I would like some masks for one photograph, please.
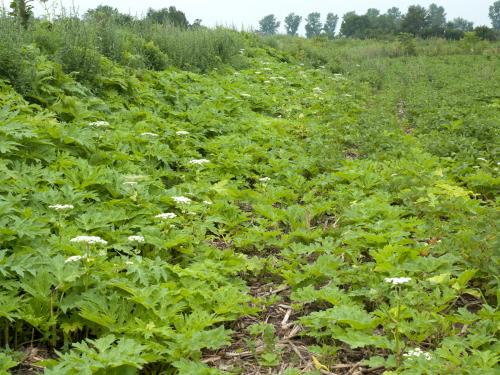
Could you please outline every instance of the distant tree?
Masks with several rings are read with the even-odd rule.
[[[297,32],[299,27],[302,20],[302,17],[293,13],[290,13],[285,19],[285,25],[286,33],[293,36],[297,35]]]
[[[401,25],[402,13],[399,8],[395,7],[391,7],[393,8],[388,9],[386,13],[379,17],[379,21],[380,27],[384,34],[397,34],[399,31]]]
[[[275,35],[280,25],[280,23],[273,14],[271,14],[266,16],[259,21],[260,28],[259,30],[263,33],[267,35]]]
[[[335,34],[339,18],[338,16],[332,13],[328,13],[326,19],[323,29],[325,33],[328,37],[333,39],[335,36]]]
[[[496,40],[496,34],[494,29],[490,28],[487,26],[479,26],[474,29],[475,36],[476,35],[479,39],[483,40],[487,40],[492,41]]]
[[[369,8],[366,13],[366,17],[367,16],[371,18],[375,18],[379,16],[380,15],[380,11],[378,9],[374,8]]]
[[[402,13],[399,8],[395,7],[391,7],[393,8],[388,9],[386,13],[386,15],[394,19],[395,20],[400,21],[402,17]]]
[[[403,16],[401,24],[402,31],[412,34],[415,36],[423,36],[425,32],[429,26],[429,15],[427,10],[423,7],[418,5],[414,5],[409,7],[407,13]]]
[[[306,27],[305,25],[306,32],[306,36],[307,38],[311,38],[320,35],[321,32],[323,28],[322,24],[320,20],[321,16],[319,12],[313,12],[308,15],[306,19]]]
[[[149,7],[146,17],[146,19],[150,20],[157,23],[164,24],[170,24],[176,27],[185,28],[189,27],[189,23],[185,15],[182,11],[177,10],[174,6],[167,8],[163,8],[159,10],[155,10]]]
[[[20,22],[24,28],[27,28],[29,21],[33,16],[33,6],[29,3],[32,3],[32,0],[12,0],[10,4],[11,11],[9,15],[16,17]]]
[[[444,27],[446,23],[446,13],[444,7],[436,5],[437,4],[433,3],[431,4],[430,4],[428,12],[429,16],[429,26],[432,28],[444,28]]]
[[[460,40],[465,36],[465,32],[459,29],[450,28],[446,28],[448,29],[445,29],[444,37],[448,40]]]
[[[500,30],[500,0],[499,1],[495,1],[491,7],[490,5],[489,12],[489,16],[491,20],[493,28],[497,30]]]
[[[195,19],[193,23],[189,26],[192,28],[198,28],[202,27],[201,22],[202,24],[202,20],[200,19]]]
[[[428,12],[429,18],[429,24],[427,34],[431,36],[443,36],[446,25],[446,13],[444,7],[436,5],[435,2],[429,6]]]
[[[131,23],[134,19],[129,15],[123,14],[118,11],[118,9],[108,6],[104,5],[100,5],[93,9],[88,10],[84,15],[84,19],[91,20],[98,23],[101,23],[109,21],[113,21],[120,24],[124,24]]]
[[[346,37],[364,39],[369,37],[371,28],[370,18],[366,15],[358,15],[354,12],[349,12],[344,15],[343,20],[340,31],[342,35]]]
[[[471,31],[473,30],[474,26],[473,22],[467,20],[459,17],[460,18],[456,18],[451,21],[447,23],[447,29],[452,29],[459,30],[464,32]]]

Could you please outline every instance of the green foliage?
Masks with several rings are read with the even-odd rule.
[[[259,22],[259,31],[264,34],[267,35],[275,35],[280,25],[280,23],[273,14],[271,14],[262,18]]]
[[[285,27],[287,35],[295,36],[296,35],[302,20],[302,17],[293,13],[290,13],[285,19]]]
[[[11,11],[10,15],[18,19],[21,25],[26,29],[30,20],[33,16],[33,11],[32,0],[12,0],[10,4]]]
[[[338,16],[332,13],[328,13],[326,19],[325,23],[323,27],[325,34],[330,38],[334,38],[339,18]]]
[[[48,374],[222,374],[205,356],[235,343],[244,334],[260,366],[275,367],[289,361],[276,317],[262,318],[264,308],[289,297],[289,323],[302,325],[301,334],[322,370],[352,354],[362,366],[407,373],[494,373],[498,357],[497,268],[498,165],[494,146],[498,141],[498,107],[496,46],[471,35],[459,42],[411,40],[419,58],[408,53],[404,40],[391,42],[313,39],[278,36],[267,38],[227,30],[179,29],[157,24],[132,24],[128,30],[111,21],[68,20],[35,27],[37,38],[22,30],[17,40],[13,30],[1,47],[16,50],[26,63],[3,70],[0,85],[0,168],[4,183],[0,185],[0,328],[2,339],[1,371],[15,371],[24,342],[47,347],[58,356],[40,363]],[[63,30],[85,33],[78,51],[86,51],[80,63]],[[255,296],[258,287],[280,284],[287,288],[282,297]],[[83,70],[95,55],[98,70],[79,75],[70,66]],[[92,31],[109,23],[107,41],[98,41]],[[243,332],[235,322],[251,315],[256,323]],[[75,242],[82,235],[101,238],[93,243]],[[393,285],[386,278],[411,278],[408,283]],[[236,72],[230,65],[237,56],[245,67]],[[61,45],[73,56],[63,60]],[[366,17],[381,17],[372,9]],[[116,37],[123,42],[110,49]]]
[[[495,1],[489,8],[489,17],[491,20],[493,28],[497,30],[500,30],[500,1]]]
[[[323,30],[323,26],[320,19],[321,15],[317,12],[314,12],[309,14],[305,20],[306,22],[305,28],[306,32],[306,37],[308,38],[312,38],[320,35],[321,31]]]
[[[149,7],[146,17],[146,19],[154,23],[162,24],[185,29],[190,25],[185,15],[182,11],[178,10],[173,5],[168,8],[163,8],[159,10],[155,10]]]
[[[418,5],[414,5],[409,7],[407,13],[403,16],[401,26],[403,32],[409,33],[415,36],[422,36],[425,34],[426,30],[431,24],[430,16],[428,11],[423,7]]]

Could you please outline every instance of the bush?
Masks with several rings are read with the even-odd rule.
[[[169,25],[149,24],[145,24],[141,31],[144,39],[154,42],[154,45],[158,46],[161,51],[168,56],[170,62],[175,66],[180,68],[202,72],[208,71],[219,66],[223,63],[229,63],[233,57],[237,55],[243,44],[238,33],[230,30],[220,29],[213,30],[202,28],[183,30]],[[149,55],[152,50],[150,48],[146,50]]]
[[[22,56],[21,47],[23,43],[23,30],[18,23],[14,22],[14,20],[6,17],[0,17],[0,77],[5,78],[12,82],[19,80],[22,62]]]
[[[457,29],[447,29],[445,32],[444,37],[448,40],[460,40],[464,37],[465,33],[464,31]]]
[[[497,38],[496,31],[486,26],[479,26],[474,29],[474,32],[479,39],[484,40],[491,41],[495,41]]]
[[[145,44],[144,44],[143,48],[142,53],[145,59],[146,67],[150,69],[157,70],[162,70],[166,68],[168,64],[168,58],[166,54],[161,51],[159,47],[154,44],[155,43],[151,41]]]
[[[60,45],[54,59],[62,65],[64,72],[74,74],[78,80],[85,81],[91,81],[100,73],[100,56],[97,45],[96,29],[75,17],[69,17],[55,23],[52,32],[62,36]]]

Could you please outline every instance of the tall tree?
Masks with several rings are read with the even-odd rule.
[[[447,28],[449,29],[453,29],[460,30],[465,32],[469,32],[473,30],[474,26],[474,23],[463,18],[458,17],[447,23]]]
[[[325,33],[329,38],[333,39],[335,36],[335,34],[339,18],[338,16],[332,13],[328,13],[326,19],[323,29]]]
[[[279,29],[280,23],[273,14],[271,14],[266,16],[259,21],[260,28],[259,30],[263,33],[267,35],[272,35],[276,34],[278,27]]]
[[[131,23],[134,19],[129,15],[123,14],[118,11],[118,9],[105,5],[100,5],[93,9],[89,9],[84,15],[84,19],[91,20],[98,23],[104,23],[109,21],[113,21],[120,24],[124,24]]]
[[[412,34],[416,36],[423,36],[425,32],[429,25],[429,15],[427,10],[423,7],[418,5],[414,5],[409,7],[407,13],[403,17],[401,24],[402,31]]]
[[[297,32],[299,27],[302,20],[302,17],[293,13],[290,13],[285,19],[285,25],[286,33],[293,36],[297,35]]]
[[[366,15],[358,15],[354,12],[349,12],[344,15],[343,20],[340,31],[343,36],[353,38],[357,38],[364,39],[370,37],[370,26],[371,28],[370,18]]]
[[[170,24],[177,27],[184,28],[189,27],[189,23],[185,15],[182,11],[178,10],[173,6],[167,8],[163,8],[159,10],[155,10],[149,7],[146,18],[154,22],[164,24]]]
[[[380,15],[380,11],[378,9],[374,8],[369,8],[366,13],[366,17],[367,16],[371,18],[375,18],[379,16]]]
[[[24,28],[27,28],[29,20],[33,17],[33,6],[30,4],[33,0],[12,0],[10,4],[11,11],[10,14],[18,19]]]
[[[443,30],[446,25],[446,13],[443,7],[439,6],[435,4],[431,4],[430,6],[429,4],[429,26],[431,30],[435,31],[439,30]]]
[[[491,20],[493,28],[497,30],[500,30],[500,0],[499,1],[495,1],[491,7],[490,5],[489,12],[489,16]]]
[[[382,17],[380,21],[382,25],[384,34],[397,34],[400,28],[402,17],[402,13],[399,8],[395,7],[391,7],[393,8],[388,9],[386,13]]]
[[[386,15],[396,20],[400,21],[402,17],[402,13],[399,8],[395,7],[391,7],[393,8],[388,9],[386,13]]]
[[[306,19],[306,26],[305,26],[307,38],[311,38],[320,35],[321,32],[323,28],[321,21],[321,17],[320,13],[316,12],[313,12],[308,15]]]

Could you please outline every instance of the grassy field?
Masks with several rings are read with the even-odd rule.
[[[71,42],[54,41],[60,30],[28,34],[10,33],[0,44],[0,173],[0,373],[93,374],[498,374],[498,227],[500,82],[498,44],[475,41],[376,42],[368,41],[308,41],[297,38],[265,38],[221,30],[182,34],[185,46],[168,55],[173,40],[158,34],[156,43],[144,39],[134,59],[125,47],[114,58],[99,49],[84,51],[87,60],[72,59],[83,50],[61,53]],[[194,40],[203,45],[211,39],[220,56],[208,48],[202,60],[185,47]],[[74,73],[73,64],[83,62],[97,64],[95,70]]]

